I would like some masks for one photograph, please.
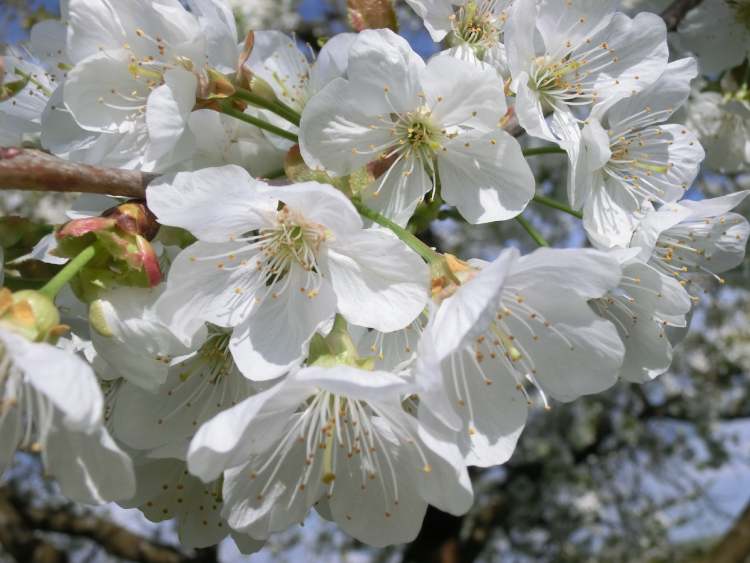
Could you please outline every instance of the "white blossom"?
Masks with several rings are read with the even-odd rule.
[[[329,323],[337,311],[352,323],[388,332],[405,327],[419,315],[426,303],[429,276],[424,262],[393,235],[381,229],[363,229],[362,221],[348,198],[331,187],[313,182],[274,188],[251,178],[242,168],[229,166],[190,173],[180,173],[148,187],[148,203],[162,224],[187,228],[200,240],[177,256],[171,270],[166,292],[157,307],[179,335],[186,339],[203,320],[234,329],[231,350],[242,371],[253,379],[271,379],[280,375],[305,356],[306,347],[314,332]]]
[[[512,89],[517,95],[515,108],[521,125],[530,135],[560,143],[560,136],[551,129],[545,118],[546,111],[551,109],[557,128],[575,127],[575,110],[613,101],[636,94],[653,82],[663,73],[668,57],[665,23],[655,14],[641,13],[632,19],[624,14],[614,12],[614,0],[592,1],[588,0],[517,0],[513,5],[506,33],[506,47],[513,80]]]
[[[418,424],[416,418],[405,411],[401,401],[415,389],[392,373],[362,370],[341,365],[333,367],[310,367],[299,370],[274,387],[221,414],[202,427],[189,447],[188,468],[207,483],[225,471],[224,490],[225,516],[232,528],[260,540],[295,523],[303,522],[310,508],[320,502],[329,516],[348,534],[375,547],[414,540],[428,503],[453,514],[462,514],[472,505],[471,485],[455,444],[440,433]]]
[[[41,453],[46,471],[55,476],[64,494],[74,500],[86,503],[96,503],[127,498],[134,493],[135,481],[130,459],[115,443],[103,425],[103,400],[95,375],[88,364],[76,355],[42,342],[30,342],[23,337],[0,327],[0,471],[4,471],[10,464],[17,449],[22,448]]]
[[[651,380],[667,371],[672,363],[672,349],[675,332],[669,328],[687,328],[687,317],[692,305],[688,294],[676,278],[662,275],[649,265],[638,260],[639,248],[624,250],[616,250],[611,253],[622,263],[623,276],[619,286],[605,295],[590,302],[593,309],[603,317],[611,321],[617,329],[625,346],[625,356],[620,372],[621,378],[634,383],[643,383]]]
[[[308,102],[302,117],[300,148],[307,164],[340,176],[348,175],[370,164],[385,171],[361,195],[364,202],[400,224],[406,223],[425,194],[436,189],[436,176],[440,177],[442,198],[446,203],[456,206],[463,217],[473,224],[513,218],[522,212],[533,195],[534,179],[516,140],[500,127],[507,108],[502,86],[494,70],[469,65],[452,57],[439,56],[425,64],[403,39],[387,30],[361,32],[349,51],[348,79],[335,79]]]
[[[450,48],[449,54],[468,61],[481,61],[498,69],[503,75],[507,74],[507,61],[505,47],[502,41],[505,27],[513,0],[407,0],[407,2],[422,19],[434,42],[446,40]]]
[[[430,322],[420,345],[421,364],[417,371],[420,394],[420,416],[437,417],[459,433],[459,444],[468,464],[486,467],[503,463],[509,459],[524,426],[531,397],[526,389],[527,385],[537,389],[544,405],[549,406],[548,397],[563,401],[570,401],[584,395],[602,392],[614,384],[623,361],[624,346],[614,326],[596,315],[586,301],[603,297],[621,282],[621,269],[616,259],[598,251],[541,249],[521,258],[515,250],[506,250],[492,264],[474,263],[475,270],[453,295],[444,300]]]
[[[660,79],[636,95],[617,102],[604,109],[595,107],[579,136],[576,128],[568,151],[571,161],[568,188],[569,200],[574,208],[583,210],[583,223],[589,237],[595,245],[606,248],[627,245],[640,220],[644,200],[660,204],[678,201],[693,184],[705,154],[695,134],[681,124],[664,124],[685,101],[690,93],[690,81],[698,74],[694,59],[683,59],[669,64]]]
[[[723,284],[724,280],[718,275],[736,267],[744,260],[750,225],[744,216],[730,212],[741,203],[750,192],[742,191],[720,197],[698,201],[685,200],[651,211],[643,220],[634,235],[631,246],[642,248],[641,257],[664,275],[674,277],[693,294],[700,288],[708,288],[714,281]]]
[[[689,11],[678,27],[677,36],[679,47],[686,51],[694,53],[700,60],[701,70],[704,74],[713,75],[741,64],[750,53],[750,4],[745,0],[704,0]]]
[[[187,11],[178,0],[115,2],[108,0],[70,0],[67,51],[73,67],[68,73],[64,86],[64,101],[78,125],[88,131],[108,134],[107,152],[118,152],[123,167],[157,170],[173,165],[190,156],[195,142],[187,128],[188,118],[194,106],[199,85],[209,65],[221,71],[232,71],[239,52],[233,18],[227,18],[219,0],[194,0],[192,13]]]
[[[750,103],[733,97],[727,99],[720,92],[696,92],[691,98],[687,107],[687,125],[698,134],[701,143],[706,151],[706,166],[721,173],[731,173],[750,169]]]

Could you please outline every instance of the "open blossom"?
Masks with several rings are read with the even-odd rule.
[[[112,178],[114,195],[146,190],[146,200],[113,203],[113,196],[84,197],[75,204],[68,222],[40,240],[45,228],[23,220],[2,220],[13,275],[52,276],[39,291],[0,291],[0,473],[11,465],[17,450],[37,453],[66,496],[81,502],[115,501],[157,523],[173,518],[181,545],[196,550],[233,539],[242,553],[256,552],[274,535],[305,522],[312,508],[357,540],[378,548],[415,540],[429,505],[457,517],[470,511],[474,498],[468,468],[502,465],[511,458],[535,402],[546,408],[610,389],[618,380],[645,384],[668,370],[699,294],[744,260],[750,223],[735,211],[750,191],[702,200],[685,200],[709,149],[707,167],[724,173],[745,171],[750,161],[750,97],[739,66],[710,82],[696,81],[701,59],[669,60],[665,22],[655,13],[626,16],[637,0],[406,0],[443,51],[425,60],[389,28],[327,37],[317,54],[280,31],[251,31],[240,45],[235,20],[241,0],[61,0],[61,19],[34,25],[28,46],[0,58],[0,144],[35,145],[63,160],[101,166],[40,166],[28,183],[70,188],[67,179],[80,171],[97,193]],[[737,66],[749,52],[750,0],[704,0],[669,38],[702,57],[704,73]],[[471,225],[516,219],[542,248],[525,256],[504,242],[495,261],[463,261],[432,246],[431,226],[457,214]],[[594,249],[553,249],[522,215],[531,201],[578,216]],[[535,193],[536,180],[525,156],[567,152],[569,206]],[[389,2],[347,2],[353,25],[359,29],[394,15]],[[244,0],[261,19],[287,1]],[[554,143],[521,150],[522,133]],[[11,171],[22,151],[10,148],[0,166]],[[77,334],[61,342],[60,310]],[[686,125],[671,122],[689,99]],[[543,160],[539,181],[554,182]],[[714,10],[721,30],[705,26]]]
[[[417,371],[420,399],[420,416],[438,417],[459,433],[459,444],[468,464],[484,467],[504,463],[510,458],[525,423],[530,396],[526,389],[527,384],[537,389],[544,404],[548,406],[548,397],[563,401],[570,401],[584,395],[602,392],[614,384],[624,356],[624,346],[614,326],[596,315],[587,302],[604,296],[621,282],[621,269],[616,259],[604,253],[588,250],[540,250],[521,258],[515,250],[506,250],[494,262],[487,264],[476,262],[461,275],[467,280],[442,303],[428,325],[420,345],[421,364]]]
[[[683,50],[694,53],[700,59],[702,73],[708,75],[718,74],[725,70],[740,65],[750,53],[750,3],[746,0],[704,0],[691,9],[680,23],[677,34],[677,44]]]
[[[312,63],[299,48],[295,40],[286,34],[276,31],[259,31],[254,33],[254,41],[252,51],[245,65],[246,69],[269,85],[278,99],[297,112],[301,113],[311,97],[334,79],[346,76],[350,46],[357,37],[355,33],[341,33],[327,41]],[[269,121],[282,128],[297,133],[299,128],[269,111],[261,114]],[[291,142],[269,134],[269,140],[286,148]]]
[[[158,452],[135,459],[135,468],[137,479],[137,490],[132,498],[117,503],[126,508],[139,508],[148,519],[154,522],[162,522],[176,518],[176,529],[181,546],[192,549],[209,547],[218,544],[227,537],[230,533],[240,551],[244,554],[254,553],[263,547],[264,542],[232,532],[221,513],[223,506],[221,484],[220,480],[206,484],[189,474],[185,461],[177,457],[165,458],[160,456],[167,452]]]
[[[643,383],[651,380],[667,371],[672,362],[673,331],[669,331],[669,327],[683,329],[688,325],[686,317],[692,305],[689,295],[676,278],[662,275],[652,267],[636,258],[640,251],[636,249],[614,250],[611,254],[621,262],[623,274],[620,285],[603,296],[590,301],[592,308],[604,318],[610,320],[617,329],[625,346],[625,355],[620,375],[623,379],[635,383]]]
[[[234,329],[230,345],[236,361],[247,376],[256,379],[270,379],[281,375],[306,355],[307,345],[314,332],[330,322],[337,311],[354,324],[390,332],[405,327],[419,315],[427,302],[428,269],[420,257],[390,233],[379,229],[363,229],[362,221],[351,202],[334,188],[313,182],[274,188],[251,178],[242,168],[228,166],[172,176],[149,186],[148,203],[162,224],[187,228],[200,240],[177,256],[171,270],[166,291],[156,308],[178,334],[188,338],[203,321]]]
[[[437,431],[418,425],[416,418],[406,412],[401,403],[415,388],[389,372],[370,371],[341,365],[330,367],[310,367],[297,371],[272,388],[250,398],[204,425],[191,443],[188,460],[190,471],[208,483],[224,472],[224,515],[232,528],[260,540],[303,520],[314,504],[350,535],[375,547],[410,541],[416,537],[428,503],[455,515],[469,510],[473,497],[467,473],[455,444]]]
[[[646,201],[662,204],[678,201],[691,186],[698,173],[705,154],[695,134],[681,124],[664,124],[685,101],[690,93],[690,81],[698,74],[694,59],[683,59],[669,64],[660,79],[636,95],[619,101],[605,109],[600,106],[592,112],[579,136],[577,128],[572,129],[574,140],[567,148],[572,161],[568,188],[569,200],[574,208],[583,210],[583,223],[589,237],[598,247],[627,246],[642,214],[642,203]]]
[[[188,118],[194,106],[200,82],[205,79],[205,71],[210,66],[222,71],[231,71],[237,60],[236,32],[231,14],[227,18],[220,2],[209,0],[192,0],[192,14],[177,0],[114,2],[107,0],[70,0],[67,49],[72,65],[64,85],[64,101],[78,125],[88,131],[107,134],[112,141],[110,149],[121,154],[122,166],[152,170],[168,167],[190,156],[194,142],[187,129]]]
[[[202,424],[220,412],[232,407],[253,394],[254,390],[253,384],[238,370],[230,353],[229,346],[231,331],[211,328],[203,343],[195,350],[172,361],[166,381],[156,390],[147,390],[127,382],[120,386],[112,420],[113,430],[117,438],[129,446],[141,450],[150,450],[189,440]]]
[[[656,14],[640,13],[633,20],[624,14],[614,12],[615,0],[605,0],[594,2],[583,0],[517,0],[513,5],[506,34],[509,64],[513,79],[512,88],[517,93],[516,110],[520,124],[530,135],[560,143],[560,139],[545,120],[546,111],[553,110],[553,120],[565,126],[574,124],[577,110],[636,94],[657,79],[663,72],[668,60],[665,23]]]
[[[507,64],[505,47],[502,41],[505,27],[513,0],[407,0],[407,2],[422,19],[434,42],[440,42],[446,39],[451,48],[450,54],[467,61],[479,60],[503,71],[507,71]]]
[[[744,216],[730,212],[750,194],[747,190],[724,196],[700,201],[684,200],[676,204],[667,205],[648,214],[641,223],[632,240],[631,246],[642,248],[641,256],[661,274],[675,278],[693,294],[700,288],[708,288],[712,282],[725,283],[719,274],[737,267],[744,260],[750,225]]]
[[[735,96],[727,97],[720,92],[696,92],[691,98],[687,107],[687,126],[697,133],[707,155],[705,164],[708,168],[724,173],[742,172],[750,169],[750,101],[739,99]]]
[[[500,127],[507,108],[502,84],[493,69],[477,67],[448,56],[437,56],[425,64],[403,39],[388,30],[368,30],[361,33],[350,49],[347,78],[334,80],[308,102],[302,117],[300,144],[303,157],[308,165],[343,177],[371,164],[373,170],[382,171],[382,175],[360,194],[366,204],[401,224],[406,224],[424,195],[434,190],[439,175],[443,201],[457,207],[462,216],[473,224],[513,218],[523,211],[534,192],[534,178],[516,140]]]
[[[46,471],[56,478],[64,494],[74,500],[86,503],[98,503],[126,498],[133,494],[135,486],[132,465],[127,455],[119,449],[103,425],[103,400],[95,375],[88,364],[76,355],[43,342],[32,342],[13,332],[0,327],[0,473],[9,466],[17,449],[22,448],[40,452]]]

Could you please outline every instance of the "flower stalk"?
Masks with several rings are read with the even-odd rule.
[[[62,288],[70,282],[77,274],[84,267],[96,256],[97,250],[97,244],[92,244],[86,248],[74,258],[68,262],[64,268],[59,272],[46,284],[38,291],[53,300]]]
[[[295,110],[282,102],[278,100],[274,101],[269,100],[249,90],[241,88],[237,88],[234,95],[237,98],[256,106],[266,109],[283,118],[296,126],[300,126],[301,115]]]
[[[220,111],[225,114],[260,128],[276,135],[287,139],[298,144],[298,137],[293,133],[284,130],[265,121],[247,114],[235,108],[231,100],[225,100],[220,103]]]
[[[535,229],[527,219],[520,215],[515,218],[518,222],[537,244],[541,247],[549,247],[550,245],[537,229]]]
[[[430,264],[443,260],[442,256],[419,239],[416,236],[380,214],[365,206],[360,202],[353,200],[352,201],[360,215],[390,230],[401,240],[421,256],[424,260]]]
[[[547,196],[536,194],[533,200],[537,203],[566,213],[572,216],[582,220],[583,216],[582,212],[575,210],[561,202]]]

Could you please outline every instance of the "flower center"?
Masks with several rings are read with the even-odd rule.
[[[209,336],[197,352],[182,359],[170,369],[170,376],[162,392],[166,394],[164,407],[156,424],[163,428],[168,428],[173,431],[177,428],[186,437],[196,431],[203,423],[221,410],[229,408],[249,396],[251,389],[251,385],[237,368],[229,349],[231,331],[209,325]]]
[[[290,423],[280,445],[258,460],[249,478],[260,479],[263,485],[257,498],[261,500],[273,484],[281,468],[291,463],[301,463],[301,471],[296,483],[295,496],[309,485],[314,475],[319,476],[329,498],[333,496],[338,478],[359,479],[362,490],[372,486],[382,489],[385,514],[388,518],[399,505],[399,484],[393,447],[413,447],[422,462],[422,471],[429,473],[432,469],[413,430],[364,401],[355,400],[320,389],[315,395],[310,396]],[[346,467],[339,467],[343,463],[360,465],[360,471],[352,471]]]
[[[180,380],[185,381],[196,374],[201,377],[205,377],[207,382],[213,384],[219,383],[222,379],[237,370],[229,349],[230,335],[226,330],[208,325],[209,336],[195,356],[181,364],[185,369],[179,373]]]
[[[576,45],[570,40],[566,43],[564,52],[553,55],[547,54],[536,58],[532,63],[530,71],[529,86],[540,94],[541,100],[555,107],[561,103],[567,105],[585,105],[596,102],[599,96],[596,89],[596,78],[600,73],[608,71],[610,67],[621,62],[618,53],[606,42],[593,44],[589,38]]]
[[[498,0],[468,0],[465,4],[459,7],[451,17],[452,29],[452,42],[464,42],[476,48],[488,49],[500,43],[501,27],[508,15],[503,11],[496,16]]]
[[[398,142],[406,156],[415,156],[426,162],[431,160],[441,146],[440,142],[443,135],[441,131],[433,122],[430,109],[423,107],[415,111],[399,116],[394,129]]]
[[[284,207],[277,214],[277,225],[271,228],[261,230],[259,236],[262,241],[261,250],[266,257],[270,275],[286,275],[294,262],[308,272],[317,272],[317,257],[321,244],[326,240],[326,231],[323,226],[307,222],[304,218]]]

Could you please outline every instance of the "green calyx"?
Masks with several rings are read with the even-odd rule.
[[[341,365],[345,365],[372,372],[374,368],[375,357],[361,358],[349,332],[347,324],[341,315],[337,315],[334,325],[328,336],[324,337],[318,333],[314,336],[310,344],[308,360],[308,365],[329,368]]]

